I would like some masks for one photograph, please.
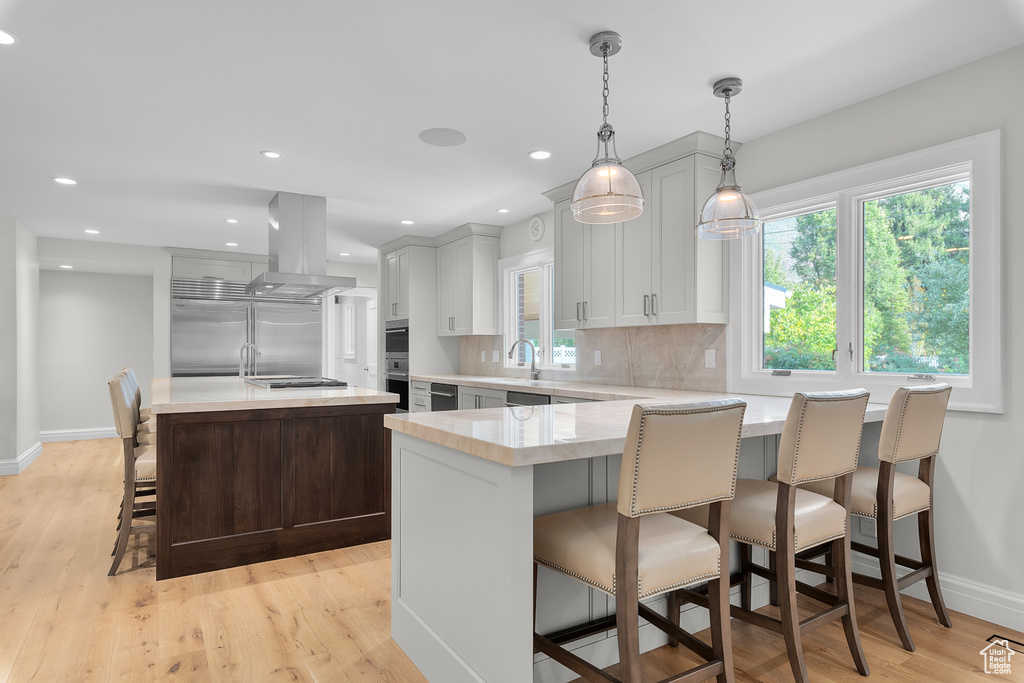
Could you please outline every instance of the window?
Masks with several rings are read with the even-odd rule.
[[[505,348],[509,348],[516,339],[524,338],[533,343],[538,352],[537,367],[571,369],[575,364],[575,330],[553,330],[553,256],[551,250],[543,250],[500,261],[500,269],[503,274],[504,328]],[[531,350],[528,344],[519,344],[512,359],[505,358],[505,367],[517,367],[531,362]]]
[[[954,385],[950,408],[995,412],[1002,411],[1000,298],[999,137],[998,131],[753,195],[766,222],[760,237],[740,243],[733,253],[733,267],[741,278],[734,290],[730,316],[739,335],[729,335],[729,389],[785,396],[797,390],[823,390],[863,386],[871,391],[873,401],[887,401],[897,386],[943,381]]]

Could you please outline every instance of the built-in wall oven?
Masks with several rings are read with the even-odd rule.
[[[385,328],[385,368],[386,376],[385,387],[387,392],[398,394],[400,398],[397,407],[397,412],[408,412],[409,408],[409,325],[408,320],[386,321]]]

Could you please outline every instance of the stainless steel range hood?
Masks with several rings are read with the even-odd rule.
[[[245,286],[246,294],[262,297],[306,299],[319,298],[356,287],[356,278],[326,275],[326,198],[283,192],[278,192],[268,206],[269,269]]]

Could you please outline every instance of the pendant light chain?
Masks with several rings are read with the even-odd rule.
[[[729,107],[731,98],[730,94],[727,93],[725,97],[725,142],[724,155],[730,157],[732,156],[733,152],[731,148],[731,115]]]
[[[607,126],[607,122],[609,111],[608,99],[610,91],[609,86],[609,72],[608,65],[609,47],[607,43],[603,45],[602,50],[604,67],[603,78],[603,124]]]

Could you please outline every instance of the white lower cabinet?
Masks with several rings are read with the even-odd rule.
[[[414,381],[410,382],[410,392],[409,409],[411,413],[420,412],[431,412],[430,382]]]
[[[459,410],[499,407],[505,407],[506,401],[506,392],[497,390],[473,387],[459,386],[458,390],[459,404]]]
[[[551,396],[551,404],[564,404],[588,402],[593,402],[595,399],[578,398],[574,397],[558,396]]]

